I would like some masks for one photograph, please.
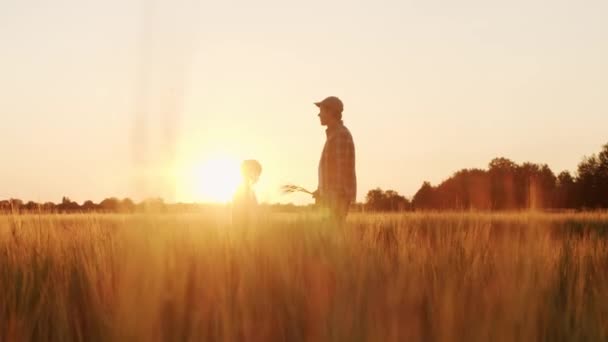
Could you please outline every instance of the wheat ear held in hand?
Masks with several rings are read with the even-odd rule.
[[[307,193],[312,195],[314,193],[302,187],[295,185],[291,184],[287,184],[285,185],[281,186],[282,192],[285,194],[299,192]]]

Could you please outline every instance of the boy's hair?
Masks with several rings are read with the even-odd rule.
[[[261,164],[256,160],[246,160],[242,162],[241,167],[241,172],[243,176],[244,177],[250,180],[257,180],[261,174],[262,170]]]

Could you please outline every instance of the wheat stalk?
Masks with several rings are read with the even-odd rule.
[[[312,192],[303,187],[291,184],[287,184],[282,186],[281,185],[281,189],[283,193],[284,194],[294,193],[297,192],[301,192],[309,194],[314,194]]]

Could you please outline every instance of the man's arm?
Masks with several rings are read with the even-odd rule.
[[[343,133],[336,137],[334,155],[334,173],[335,191],[337,196],[349,198],[351,191],[353,172],[355,159],[354,144],[351,135],[347,133]]]

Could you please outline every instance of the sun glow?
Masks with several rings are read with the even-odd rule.
[[[220,157],[206,160],[197,165],[192,166],[183,179],[180,180],[181,185],[180,187],[181,199],[200,202],[208,202],[225,203],[231,200],[241,181],[240,168],[240,163],[235,159],[227,157]]]

